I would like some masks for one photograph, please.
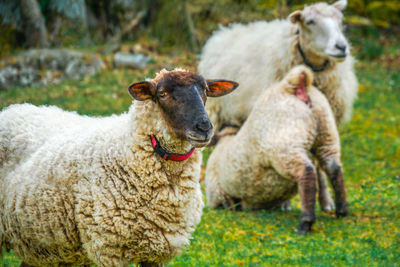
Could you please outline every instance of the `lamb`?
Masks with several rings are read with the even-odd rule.
[[[23,266],[66,266],[95,264],[99,266],[126,266],[134,261],[146,266],[158,266],[169,261],[178,254],[188,245],[191,234],[200,220],[203,204],[199,182],[201,153],[196,147],[201,148],[209,142],[214,129],[204,108],[207,96],[216,97],[230,92],[238,86],[235,82],[223,80],[206,80],[193,72],[177,69],[173,71],[162,70],[154,79],[135,83],[129,86],[129,93],[135,99],[128,112],[118,116],[95,118],[83,116],[54,107],[37,107],[29,104],[13,105],[0,112],[0,248],[13,249],[18,256],[23,259]]]
[[[301,218],[298,230],[302,233],[310,232],[315,219],[316,169],[313,163],[313,158],[317,159],[323,170],[328,174],[335,193],[336,213],[338,217],[347,215],[346,195],[340,159],[340,142],[333,114],[327,100],[319,90],[312,86],[313,76],[310,70],[303,66],[297,66],[289,72],[283,80],[264,91],[256,103],[248,118],[236,135],[231,135],[232,131],[228,126],[220,134],[220,139],[209,159],[205,177],[207,204],[214,208],[221,206],[230,207],[235,204],[240,204],[243,209],[250,209],[273,208],[288,200],[298,191],[300,195],[301,205]]]
[[[212,121],[217,130],[224,125],[235,125],[240,127],[248,117],[256,100],[266,88],[282,79],[292,67],[301,64],[305,64],[312,68],[315,76],[314,84],[327,97],[334,114],[338,126],[350,119],[352,110],[352,106],[356,96],[358,86],[353,67],[354,60],[350,53],[350,47],[341,30],[343,16],[341,12],[347,5],[347,0],[340,0],[331,5],[324,3],[318,3],[305,7],[302,11],[298,10],[289,15],[289,20],[275,20],[270,22],[260,21],[247,24],[234,24],[229,27],[224,27],[214,33],[206,43],[203,49],[198,69],[203,76],[212,77],[220,76],[236,80],[241,84],[241,88],[225,98],[210,100],[207,107]]]

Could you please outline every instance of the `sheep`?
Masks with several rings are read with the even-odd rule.
[[[214,126],[218,129],[225,124],[241,126],[249,115],[255,101],[267,87],[281,80],[292,67],[301,64],[309,65],[313,70],[315,76],[314,85],[326,95],[335,116],[336,122],[339,126],[351,118],[352,106],[356,96],[358,86],[356,77],[353,70],[354,60],[350,53],[350,48],[347,40],[341,31],[342,17],[341,11],[346,7],[347,1],[341,0],[333,4],[318,3],[305,7],[302,11],[298,10],[289,15],[289,20],[275,20],[270,22],[258,21],[246,25],[240,24],[233,24],[229,27],[223,27],[211,36],[203,48],[201,57],[198,67],[200,74],[208,77],[221,76],[238,81],[241,87],[232,94],[224,98],[209,101],[207,109]]]
[[[350,45],[341,31],[342,17],[341,11],[345,9],[348,1],[340,0],[331,5],[324,3],[318,3],[305,7],[302,11],[298,10],[289,15],[289,20],[275,20],[270,22],[260,21],[254,22],[247,25],[239,24],[234,24],[229,27],[224,27],[214,33],[204,46],[198,67],[199,73],[206,77],[221,76],[238,81],[241,88],[225,98],[217,99],[210,99],[207,108],[210,118],[217,131],[228,125],[240,127],[247,118],[251,111],[254,103],[264,90],[274,83],[280,81],[292,67],[304,63],[313,69],[314,75],[314,84],[327,98],[333,111],[337,125],[341,125],[350,119],[352,111],[352,106],[357,94],[358,83],[354,71],[354,59],[350,54]],[[326,186],[326,179],[324,174],[318,170],[319,194],[319,200],[323,210],[329,210],[334,209],[333,201]]]
[[[83,116],[54,107],[37,107],[30,104],[13,105],[0,112],[0,247],[13,250],[23,261],[23,266],[66,266],[95,264],[99,266],[126,266],[133,261],[145,266],[158,266],[169,261],[184,249],[201,217],[203,202],[199,183],[201,152],[194,149],[206,146],[214,132],[204,106],[208,95],[214,97],[229,93],[238,86],[235,82],[223,80],[206,80],[193,72],[177,69],[172,71],[161,70],[154,79],[135,83],[129,86],[129,93],[135,99],[127,113],[101,118]]]
[[[310,232],[315,219],[316,169],[313,163],[313,158],[317,159],[323,170],[328,174],[335,193],[336,213],[338,217],[347,215],[347,203],[340,158],[340,143],[334,117],[326,98],[319,90],[312,86],[313,74],[304,66],[297,66],[291,70],[281,82],[270,87],[260,96],[248,118],[236,135],[232,135],[232,130],[228,126],[220,134],[220,139],[209,159],[205,175],[207,205],[214,208],[221,206],[229,207],[240,202],[242,209],[250,209],[273,208],[288,200],[298,191],[300,195],[301,205],[301,218],[298,231],[302,233]]]

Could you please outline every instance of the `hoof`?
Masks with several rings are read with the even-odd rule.
[[[335,206],[333,202],[322,206],[321,208],[322,210],[323,211],[327,212],[335,210]]]
[[[314,224],[315,220],[315,214],[313,213],[309,213],[311,214],[302,214],[300,224],[298,228],[298,232],[299,234],[303,234],[310,233],[312,230],[312,225]]]
[[[290,200],[283,202],[280,206],[281,211],[291,211],[292,209]]]
[[[319,200],[320,206],[323,212],[324,211],[329,211],[327,212],[334,210],[335,210],[335,205],[333,200],[330,196],[327,198],[321,199]]]
[[[336,207],[336,217],[341,218],[339,217],[344,217],[348,215],[347,203],[343,204],[337,204]]]
[[[313,232],[312,231],[312,226],[313,222],[306,221],[302,221],[299,226],[297,232],[297,233],[301,235],[305,234]]]

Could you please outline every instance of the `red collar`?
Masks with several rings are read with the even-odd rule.
[[[157,152],[158,155],[165,160],[178,161],[183,161],[187,159],[194,153],[195,149],[194,146],[188,153],[184,154],[176,154],[167,152],[160,144],[159,142],[154,135],[151,135],[151,141],[153,149]]]

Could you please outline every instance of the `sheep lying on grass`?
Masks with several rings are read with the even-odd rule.
[[[200,220],[203,204],[199,183],[201,152],[193,148],[205,146],[212,136],[213,129],[204,107],[207,96],[219,96],[230,92],[238,85],[233,82],[220,80],[206,81],[199,75],[183,70],[167,71],[163,70],[154,79],[132,84],[128,90],[135,100],[127,113],[104,118],[92,118],[52,107],[38,107],[28,104],[10,106],[0,113],[0,248],[12,249],[27,264],[35,266],[65,266],[93,264],[100,266],[125,266],[133,262],[139,262],[143,265],[159,265],[172,259],[188,244],[191,234]]]
[[[340,161],[340,142],[333,115],[329,105],[324,95],[311,85],[313,78],[311,71],[303,66],[298,66],[289,72],[283,81],[271,87],[260,96],[247,120],[236,135],[228,135],[229,128],[225,128],[221,133],[219,142],[209,159],[206,171],[206,193],[208,205],[212,207],[224,206],[229,208],[235,201],[240,201],[242,208],[247,209],[274,208],[290,198],[298,191],[301,199],[301,218],[299,232],[309,232],[315,219],[316,173],[312,157],[316,158],[323,169],[328,175],[332,184],[335,194],[337,216],[345,216],[347,212],[346,196]]]
[[[275,20],[271,22],[259,21],[251,23],[247,25],[237,24],[222,28],[214,33],[204,46],[198,68],[200,73],[206,77],[220,76],[235,80],[240,83],[241,88],[225,98],[211,100],[207,105],[210,117],[216,129],[226,124],[241,126],[248,116],[256,100],[268,86],[281,80],[292,67],[301,64],[309,65],[314,71],[314,85],[325,94],[330,104],[338,125],[350,119],[353,104],[358,87],[353,68],[354,60],[350,53],[350,48],[347,40],[341,31],[342,17],[341,11],[346,7],[348,1],[342,0],[330,5],[323,3],[319,3],[308,6],[301,11],[295,11],[289,16],[289,20]]]
[[[292,67],[301,64],[307,64],[314,70],[314,84],[327,98],[334,113],[337,125],[349,120],[351,116],[352,106],[356,96],[358,86],[353,67],[354,60],[350,53],[350,47],[345,37],[341,31],[342,17],[341,11],[346,7],[348,1],[342,0],[330,5],[323,3],[319,3],[308,6],[301,11],[295,11],[289,16],[289,20],[275,20],[271,22],[259,21],[247,25],[235,24],[215,32],[204,46],[198,68],[201,74],[208,77],[219,76],[235,80],[241,84],[241,88],[225,98],[217,99],[210,99],[207,108],[211,120],[217,131],[226,125],[235,125],[239,127],[244,123],[252,109],[253,105],[264,90],[274,83],[280,81]],[[334,208],[332,199],[325,185],[327,180],[319,170],[319,200],[323,210],[330,210]]]

